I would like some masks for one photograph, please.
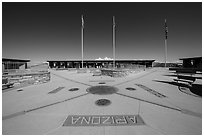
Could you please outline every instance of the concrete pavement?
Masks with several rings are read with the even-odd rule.
[[[124,134],[153,134],[151,135],[160,134],[180,134],[187,135],[191,134],[198,135],[202,134],[202,98],[193,94],[187,94],[179,90],[178,86],[172,84],[168,84],[168,82],[172,82],[172,77],[166,76],[170,74],[169,70],[162,68],[153,68],[137,73],[133,73],[125,77],[114,78],[106,76],[94,76],[90,73],[77,73],[75,70],[70,72],[66,70],[59,71],[51,70],[51,81],[47,83],[25,87],[20,92],[15,89],[2,93],[2,134],[13,134],[17,135],[24,134],[69,134],[98,134],[103,135],[107,134],[111,135]],[[119,89],[116,93],[101,95],[88,93],[86,89],[93,86],[98,86],[101,85],[112,86]],[[71,119],[73,124],[77,123],[77,116],[80,117],[87,116],[83,118],[87,124],[80,126],[73,125],[63,126],[68,116],[76,116]],[[128,121],[129,116],[140,116],[144,123],[143,125],[130,125]],[[100,121],[105,116],[114,119],[114,125],[104,125],[96,121],[96,115]],[[96,105],[96,101],[100,99],[108,99],[111,103],[106,106],[100,106]],[[73,88],[77,88],[80,90],[72,91],[68,91]],[[160,94],[166,96],[162,98],[155,94]],[[95,118],[92,122],[94,125],[89,125],[92,118]],[[47,94],[55,89],[55,93]],[[133,88],[136,90],[129,90],[126,88]],[[101,82],[105,82],[102,84],[98,84]]]

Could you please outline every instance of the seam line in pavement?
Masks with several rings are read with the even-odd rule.
[[[154,70],[149,72],[148,72],[143,75],[129,80],[119,83],[118,83],[112,86],[114,86],[119,85],[130,82],[134,80],[136,80],[146,76],[150,74],[153,74],[151,73],[156,71],[158,70]]]
[[[116,92],[118,93],[114,93],[118,95],[123,96],[134,99],[148,103],[152,104],[163,107],[170,109],[172,109],[177,111],[181,111],[181,109],[177,108],[175,108],[167,106],[153,102],[142,99],[134,97],[127,95],[123,94]]]
[[[84,96],[89,94],[90,93],[87,93],[77,96],[67,99],[53,103],[46,105],[38,107],[35,108],[22,111],[11,114],[10,115],[2,116],[2,120],[10,119],[11,118],[21,115],[28,113],[32,111],[33,111],[47,107],[55,105],[61,103],[71,100],[77,98]]]
[[[194,112],[190,110],[180,108],[176,106],[174,106],[178,108],[175,108],[164,105],[160,104],[146,100],[130,96],[123,94],[117,92],[116,94],[115,92],[115,94],[123,96],[134,99],[142,101],[148,103],[162,107],[169,109],[175,110],[187,115],[190,115],[196,117],[202,118],[202,114],[195,112]]]
[[[43,108],[47,107],[61,103],[71,100],[77,98],[84,96],[90,93],[87,93],[77,96],[67,99],[53,103],[39,107],[25,111],[27,112],[25,113],[37,110]]]
[[[52,72],[51,74],[55,75],[56,76],[66,80],[69,81],[80,84],[88,86],[93,86],[82,82],[76,81],[72,79],[67,78],[56,74]]]
[[[138,116],[140,114],[140,110],[141,104],[140,99],[139,101],[138,104],[139,102],[138,109]]]

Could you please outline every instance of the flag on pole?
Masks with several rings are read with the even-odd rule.
[[[115,27],[115,17],[113,15],[113,27]]]
[[[167,35],[168,31],[167,22],[165,18],[165,37],[167,40],[168,33]]]
[[[82,20],[82,28],[84,28],[84,23],[83,14],[81,18]]]

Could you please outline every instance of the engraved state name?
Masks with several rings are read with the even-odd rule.
[[[65,121],[63,125],[64,126],[112,126],[129,125],[144,125],[144,122],[142,118],[138,115],[69,115]]]

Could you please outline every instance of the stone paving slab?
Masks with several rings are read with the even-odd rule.
[[[52,130],[60,126],[64,119],[64,117],[63,115],[59,115],[43,114],[38,115],[24,114],[26,115],[19,116],[11,119],[3,120],[2,123],[2,134],[17,135],[40,135],[45,134],[51,130]]]
[[[81,84],[79,90],[75,92],[70,92],[69,89],[74,87],[78,87],[79,85],[75,83],[66,82],[65,80],[61,80],[60,83],[60,85],[64,87],[66,87],[59,92],[54,94],[47,94],[51,91],[57,88],[59,84],[59,83],[57,84],[56,82],[52,83],[48,83],[41,85],[37,85],[30,87],[25,87],[21,93],[17,92],[16,91],[16,90],[8,92],[9,93],[4,93],[2,97],[2,102],[3,116],[6,115],[7,115],[21,111],[26,110],[33,108],[35,108],[46,105],[56,102],[60,101],[77,96],[86,93],[85,89],[88,87]],[[67,83],[62,83],[64,81]],[[9,107],[10,109],[7,108]]]
[[[164,134],[170,135],[175,134],[173,135],[179,134],[186,135],[190,134],[189,135],[195,134],[196,135],[202,134],[202,121],[200,117],[190,116],[192,115],[186,115],[179,112],[168,109],[161,108],[154,105],[148,104],[141,102],[141,107],[140,114],[145,120],[146,124],[151,126],[152,127],[153,127]]]
[[[156,71],[158,72],[153,73],[147,77],[145,77],[139,81],[142,84],[146,85],[147,87],[151,87],[151,88],[164,94],[169,98],[165,98],[164,100],[168,100],[167,101],[176,105],[179,107],[191,110],[192,111],[199,112],[197,113],[202,113],[202,99],[201,97],[197,97],[185,94],[180,91],[179,92],[178,86],[173,85],[165,83],[155,82],[154,80],[156,79],[162,81],[171,82],[172,80],[172,78],[170,77],[166,77],[165,75],[170,73],[169,71],[161,69],[162,70]]]
[[[105,128],[105,130],[104,134],[107,135],[143,135],[141,134],[150,135],[159,135],[163,134],[161,133],[157,130],[156,130],[151,127],[147,125],[143,126],[136,126],[138,127],[131,126],[121,127],[119,126],[115,127],[111,127],[107,126],[103,128]]]

